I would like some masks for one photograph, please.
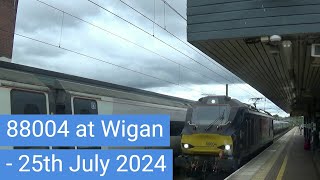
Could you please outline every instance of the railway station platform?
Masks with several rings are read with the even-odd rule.
[[[319,173],[313,160],[314,155],[312,151],[308,151],[304,150],[304,139],[303,132],[301,136],[299,129],[296,127],[289,131],[281,137],[270,146],[257,156],[249,162],[242,167],[226,178],[228,180],[247,180],[251,179],[256,180],[264,179],[269,180],[316,180],[320,179]]]

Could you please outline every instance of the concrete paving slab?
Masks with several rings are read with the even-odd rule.
[[[282,180],[316,180],[320,179],[316,169],[313,162],[313,155],[311,151],[306,151],[303,149],[304,139],[303,135],[297,134],[298,128],[294,128],[288,132],[276,141],[269,147],[264,151],[241,168],[225,179],[230,180],[241,179],[245,180],[254,179],[254,180],[261,179],[267,180],[271,179]]]

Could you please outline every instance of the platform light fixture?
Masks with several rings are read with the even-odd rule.
[[[270,42],[280,42],[282,39],[283,38],[279,35],[274,35],[270,36],[269,40],[270,38]]]
[[[269,42],[269,36],[262,36],[260,39],[260,40],[262,43],[266,43]]]
[[[260,41],[263,43],[270,43],[274,45],[277,44],[277,43],[282,41],[282,37],[279,35],[274,35],[270,36],[262,36],[260,37]]]

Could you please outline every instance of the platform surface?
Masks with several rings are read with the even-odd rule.
[[[262,179],[271,180],[319,180],[320,178],[319,174],[318,174],[313,161],[313,156],[312,151],[308,151],[304,150],[304,139],[303,132],[301,136],[299,129],[296,127],[291,130],[285,134],[265,150],[241,168],[225,179],[230,180],[247,180],[251,179],[258,180]]]

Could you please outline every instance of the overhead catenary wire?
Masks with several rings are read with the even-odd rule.
[[[165,6],[166,8],[165,3],[163,7],[164,19],[163,17],[164,24],[164,28],[166,31],[166,10]],[[154,21],[154,23],[155,23],[155,22]]]
[[[221,67],[217,62],[211,60],[213,59],[209,58],[206,56],[201,52],[199,52],[199,50],[195,48],[188,43],[187,43],[169,31],[165,28],[163,28],[160,26],[154,21],[154,23],[158,25],[158,26],[166,31],[181,42],[188,46],[188,47],[192,49],[200,55],[206,59],[210,62],[215,65],[223,71],[227,73],[227,74],[231,72],[227,71],[226,70],[226,69]],[[162,1],[166,4],[172,9],[181,17],[186,21],[187,21],[187,19],[183,17],[180,13],[171,6],[170,5],[166,0],[160,0]],[[238,82],[239,81],[242,82],[242,81],[239,77],[235,76],[235,80],[236,78]],[[137,12],[142,15],[143,13],[140,12],[131,6],[130,8],[134,9]],[[252,89],[251,85],[249,88],[250,89]],[[145,15],[143,16],[147,18]],[[230,80],[227,81],[231,82]],[[121,1],[123,0],[119,0]],[[164,6],[165,9],[165,5]],[[128,7],[128,4],[127,5]],[[165,14],[164,15],[165,17]]]
[[[61,41],[63,28],[64,20],[64,11],[62,14],[61,26],[60,31],[59,45],[60,48],[61,45]]]
[[[64,11],[56,7],[44,2],[40,0],[35,0],[38,1],[38,2],[48,6],[62,12],[63,13],[73,17],[88,24],[100,29],[113,35],[124,40],[134,44],[150,52],[156,53],[156,54],[165,59],[178,64],[188,69],[188,70],[192,70],[191,69],[185,66],[167,58],[160,54],[152,51],[140,45],[118,35],[92,23],[87,21],[72,14]],[[218,75],[219,75],[219,74],[215,72],[209,68],[199,62],[171,45],[159,38],[154,36],[140,27],[125,19],[109,10],[90,0],[87,0],[90,2],[94,4],[108,12],[119,18],[137,28],[149,35],[152,36],[161,42],[184,55],[192,60],[198,64],[204,67],[214,73]],[[200,74],[201,75],[214,81],[213,79],[206,76],[207,75]],[[255,96],[249,92],[246,91],[249,95]],[[194,72],[198,74],[199,74],[199,73],[193,70],[192,71]],[[232,82],[228,80],[229,79],[225,79],[227,80],[230,82]],[[241,87],[238,88],[242,89]],[[149,19],[152,21],[150,18]],[[183,42],[181,39],[180,40]],[[222,77],[224,76],[222,76],[220,75]]]
[[[147,34],[161,42],[171,48],[185,56],[196,63],[215,74],[232,83],[234,83],[214,71],[201,63],[188,55],[180,50],[171,45],[159,38],[150,33],[139,26],[138,26],[133,23],[109,10],[101,5],[97,3],[92,1],[93,0],[88,0],[88,1],[106,11],[131,25],[136,28]],[[172,33],[167,30],[165,29],[167,28],[162,28],[159,24],[155,22],[151,19],[145,15],[126,3],[121,0],[118,1],[120,1],[147,19],[155,24],[159,27],[163,29],[167,32],[173,36],[181,42],[185,44],[197,52],[195,49],[185,42],[176,36]],[[250,92],[246,91],[247,92],[252,96],[256,96],[250,93]],[[212,63],[213,63],[210,59],[209,61]],[[36,1],[40,1],[40,2],[42,1],[38,0]],[[242,89],[241,87],[238,88]],[[219,66],[218,66],[219,68],[221,67]],[[205,55],[204,57],[206,58]]]
[[[160,0],[164,2],[164,4],[165,4],[177,14],[183,19],[186,21],[188,20],[180,13],[174,8],[165,0]]]
[[[153,20],[154,22],[156,17],[155,16],[156,12],[155,14],[156,6],[156,0],[153,1],[154,5],[153,3],[154,6],[153,7],[154,9]],[[155,34],[155,23],[153,23],[153,37]]]
[[[226,72],[225,69],[224,69],[216,63],[212,61],[207,57],[200,52],[199,51],[199,50],[193,47],[193,46],[186,42],[181,39],[166,29],[165,24],[166,24],[165,19],[165,13],[166,15],[165,6],[164,4],[164,8],[164,27],[163,27],[155,21],[155,19],[153,20],[135,8],[122,0],[118,0],[128,7],[148,20],[154,24],[152,25],[155,25],[164,30],[172,36],[181,42],[186,45],[193,50],[206,59],[211,63],[215,65],[221,69],[222,70]],[[232,82],[231,81],[220,75],[221,74],[216,73],[216,74],[230,82]],[[89,0],[88,0],[89,2],[91,1]],[[160,0],[163,1],[165,0]],[[155,18],[155,13],[154,16]],[[228,71],[227,73],[229,73]]]
[[[21,34],[14,32],[16,33],[11,33],[8,31],[0,28],[0,31],[8,33],[14,35],[19,36],[23,38],[38,42],[39,43],[45,44],[49,46],[57,48],[82,56],[104,63],[130,71],[148,77],[159,80],[163,82],[164,82],[185,88],[190,89],[188,90],[196,91],[200,93],[204,93],[203,92],[190,88],[186,87],[174,82],[156,77],[145,73],[128,68],[120,65],[115,64],[111,62],[106,61],[102,59],[91,56],[83,53],[72,50],[67,48],[50,43],[37,39]]]
[[[154,36],[142,28],[125,19],[109,10],[98,4],[90,0],[88,0],[88,1],[106,11],[117,17],[133,26],[147,34],[155,38],[159,41],[170,47],[180,53],[192,60],[198,64],[204,67],[210,71],[220,76],[225,79],[225,78],[212,70],[199,62],[181,51],[169,44],[159,38],[155,36]],[[44,2],[40,0],[35,0],[38,1],[38,2],[55,9],[61,12],[69,15],[77,19],[82,21],[95,27],[103,30],[109,33],[127,41],[129,41],[129,40],[122,37],[103,28],[87,21],[83,19],[71,14],[72,13],[68,13],[56,7]],[[139,47],[143,47],[143,49],[148,49],[144,47],[139,45]],[[137,43],[133,43],[131,40],[130,42],[136,45],[137,45]],[[194,70],[192,71],[198,74],[200,73],[194,71]],[[253,96],[255,96],[254,95],[249,92],[250,95]],[[157,54],[160,55],[162,58],[165,57],[159,54]],[[169,60],[172,62],[176,63],[175,61]],[[168,32],[174,36],[173,34],[168,31],[166,32]],[[148,19],[151,21],[152,21],[149,17]],[[183,42],[180,38],[179,40],[182,42]],[[192,69],[188,68],[186,69],[190,70]],[[214,81],[216,81],[210,78],[208,78]],[[183,65],[181,65],[184,67],[187,67]],[[144,17],[148,17],[146,16],[144,15]],[[201,75],[205,77],[207,76]],[[230,82],[232,81],[227,80]],[[150,51],[149,48],[148,51]],[[239,88],[243,89],[240,87],[239,87]],[[164,58],[167,59],[169,58]]]
[[[216,81],[208,76],[202,74],[186,66],[175,61],[160,54],[147,48],[136,43],[128,39],[114,33],[106,29],[89,22],[83,19],[73,15],[67,12],[61,10],[55,7],[45,3],[44,4],[49,6],[50,7],[62,12],[64,14],[66,14],[79,20],[97,28],[106,32],[121,39],[137,46],[147,51],[157,55],[162,58],[166,60],[176,64],[185,68],[193,72],[209,79],[215,82],[217,82]],[[35,1],[39,1],[39,2],[41,1],[37,0]]]
[[[83,19],[73,15],[60,9],[53,6],[49,4],[43,2],[39,0],[35,0],[46,5],[57,10],[62,12],[64,14],[68,15],[77,19],[90,25],[102,30],[115,36],[123,40],[133,44],[139,47],[152,53],[157,55],[162,58],[178,65],[187,69],[192,72],[200,75],[213,81],[213,82],[217,82],[215,80],[208,76],[200,73],[182,64],[178,63],[177,62],[166,57],[156,52],[142,46],[121,36],[114,33],[94,24]]]
[[[213,61],[209,58],[204,55],[197,49],[193,47],[193,46],[186,42],[181,39],[169,31],[167,29],[165,25],[165,13],[166,15],[165,6],[166,4],[169,5],[165,0],[160,0],[164,2],[164,27],[163,27],[155,21],[155,19],[153,20],[135,8],[122,0],[118,0],[128,7],[148,20],[153,23],[153,37],[154,35],[154,25],[156,25],[160,28],[164,30],[172,36],[181,42],[186,45],[193,50],[206,59],[211,63],[215,65],[225,72],[228,73],[230,73],[231,72],[226,72],[227,71],[220,66],[220,65]],[[235,83],[230,80],[217,73],[214,73],[226,80],[232,83]],[[175,9],[174,11],[181,16]],[[154,18],[155,16],[155,9],[154,11]],[[171,5],[170,7],[172,9],[173,9]],[[155,0],[154,1],[154,6],[155,4]],[[189,55],[188,57],[190,58]],[[239,81],[240,77],[238,80]],[[252,95],[251,92],[250,94]],[[87,0],[89,1],[91,0]]]
[[[93,0],[88,0],[88,1],[106,11],[117,17],[122,20],[128,23],[136,28],[153,37],[159,41],[173,49],[183,55],[187,57],[198,64],[204,67],[212,72],[225,79],[224,77],[213,71],[209,68],[202,64],[198,61],[186,54],[180,50],[174,47],[161,39],[157,37],[140,27],[131,22],[124,18],[118,15],[104,7],[97,3],[92,1]],[[127,6],[152,22],[159,27],[165,30],[165,31],[173,36],[181,42],[188,46],[194,50],[196,51],[193,47],[176,36],[172,33],[167,30],[166,28],[162,28],[159,24],[155,22],[151,19],[128,4],[121,0],[119,0]],[[227,80],[230,82],[231,82],[230,80],[226,79]],[[36,1],[40,1],[40,2],[42,1],[38,0]]]

